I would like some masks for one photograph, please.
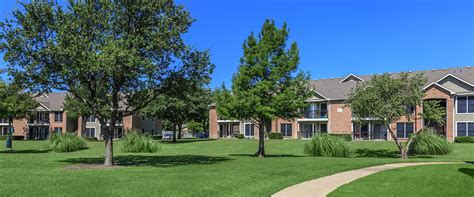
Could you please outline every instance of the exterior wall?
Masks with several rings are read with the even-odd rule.
[[[292,138],[296,139],[298,136],[298,124],[296,120],[287,120],[279,118],[272,121],[272,132],[281,133],[281,124],[292,124],[292,134],[291,138]]]
[[[82,133],[86,127],[85,126],[84,121],[83,123],[84,119],[82,116],[79,116],[77,122],[77,126],[78,124],[77,128],[76,133],[77,131],[78,136],[82,136]]]
[[[447,113],[446,122],[446,134],[447,140],[451,142],[454,141],[454,111],[455,107],[454,102],[454,96],[445,90],[437,86],[432,86],[432,87],[426,90],[424,99],[445,99],[446,101],[446,109]]]
[[[65,113],[61,112],[62,120],[63,121],[57,122],[54,120],[55,114],[55,112],[53,111],[49,113],[50,131],[50,133],[54,132],[54,128],[62,128],[62,133],[65,133],[67,129],[66,130],[66,126],[67,118]]]
[[[209,138],[216,139],[218,138],[218,134],[217,129],[218,131],[218,126],[217,119],[218,121],[216,108],[215,106],[211,106],[210,108],[209,117]],[[242,132],[242,129],[240,129],[240,132]]]
[[[350,108],[345,106],[344,102],[342,101],[331,101],[329,105],[328,104],[329,109],[329,113],[328,130],[329,133],[350,134],[352,133],[352,113]]]
[[[470,86],[467,84],[458,80],[453,77],[448,77],[439,82],[439,84],[448,89],[457,93],[468,92],[474,92],[474,87]]]
[[[27,128],[28,128],[27,123],[27,119],[15,119],[14,121],[13,119],[14,134],[12,135],[17,136],[24,136],[26,140]]]

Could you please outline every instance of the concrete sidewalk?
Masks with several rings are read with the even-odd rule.
[[[343,172],[328,176],[308,181],[291,186],[280,191],[271,196],[278,197],[320,197],[325,196],[334,190],[343,185],[351,182],[355,180],[381,171],[404,167],[425,165],[444,164],[459,164],[463,162],[418,162],[414,163],[398,163],[381,165]]]

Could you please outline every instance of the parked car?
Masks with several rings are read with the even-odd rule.
[[[174,135],[170,134],[164,134],[162,138],[163,139],[172,139],[172,136]]]

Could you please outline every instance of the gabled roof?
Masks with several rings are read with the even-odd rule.
[[[359,81],[349,80],[339,83],[348,77],[353,75],[349,75],[345,77],[334,78],[315,80],[310,80],[310,87],[331,100],[342,100],[346,99],[351,90],[356,87]],[[468,84],[474,84],[474,67],[467,66],[465,67],[461,67],[441,69],[426,70],[420,71],[408,72],[412,76],[421,73],[428,79],[424,87],[437,82],[448,76],[452,76]],[[357,77],[364,81],[370,81],[374,75],[359,75]],[[391,76],[397,77],[400,73],[396,73]]]
[[[349,81],[364,81],[364,80],[357,76],[351,73],[351,74],[348,75],[343,79],[338,83],[343,83]]]
[[[51,111],[61,111],[63,110],[64,102],[66,95],[66,93],[65,92],[55,93],[57,92],[54,92],[50,93],[39,93],[34,95],[35,100],[42,106]]]

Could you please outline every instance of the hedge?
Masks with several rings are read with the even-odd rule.
[[[328,135],[342,138],[347,141],[351,141],[352,139],[352,134],[336,134],[332,133],[334,134],[330,134]]]
[[[283,135],[280,133],[275,132],[271,132],[270,134],[269,132],[269,136],[268,134],[269,139],[283,139]]]
[[[242,134],[236,134],[234,137],[238,139],[244,139],[244,135]]]
[[[474,143],[474,137],[460,136],[462,137],[455,137],[455,140],[453,140],[457,143]]]

